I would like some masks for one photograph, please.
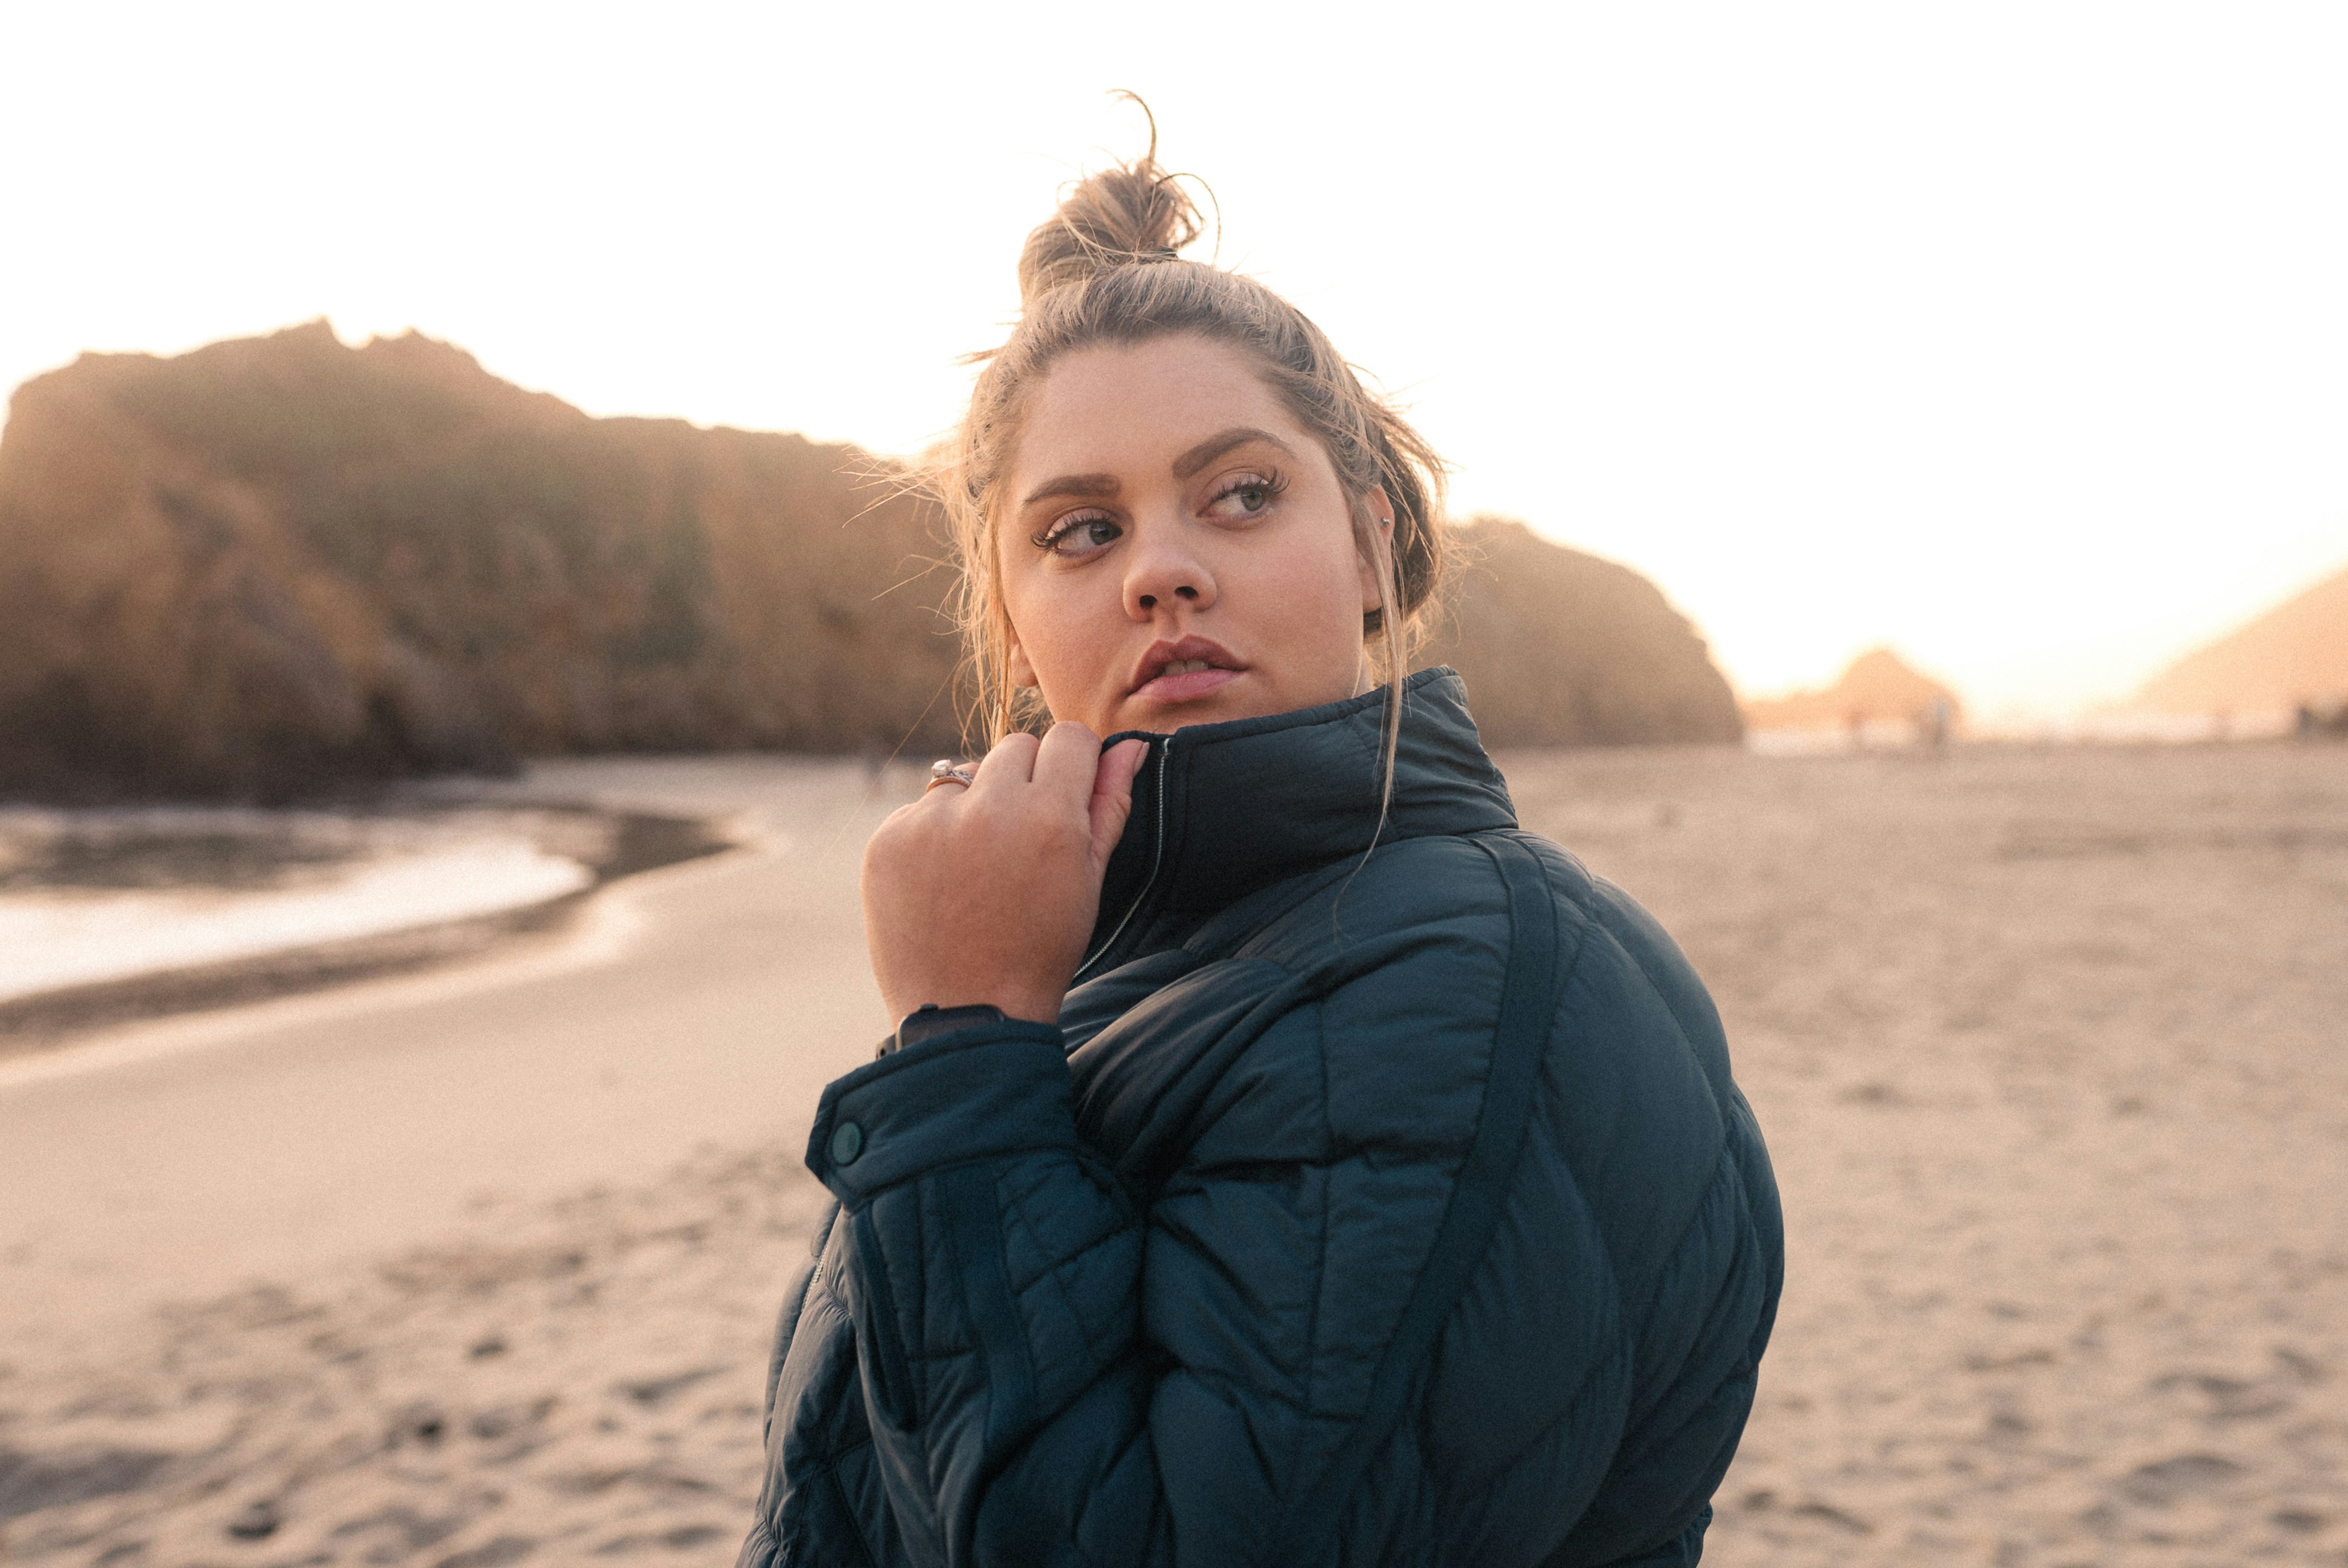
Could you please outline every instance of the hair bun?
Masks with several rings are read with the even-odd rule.
[[[1030,307],[1049,292],[1122,266],[1172,260],[1204,231],[1200,215],[1189,195],[1156,159],[1156,130],[1152,120],[1150,148],[1142,157],[1086,178],[1064,200],[1054,217],[1029,233],[1018,266],[1023,306]]]

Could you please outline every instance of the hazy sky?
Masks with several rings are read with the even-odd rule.
[[[0,384],[98,348],[170,352],[325,314],[349,342],[412,326],[470,348],[491,371],[598,412],[669,415],[911,450],[952,419],[968,384],[953,355],[1000,340],[1019,241],[1077,169],[1140,146],[1140,119],[1105,91],[1130,86],[1157,109],[1168,159],[1210,180],[1225,217],[1220,255],[1289,294],[1415,412],[1457,467],[1457,497],[1643,569],[1697,622],[1744,690],[1822,679],[1864,644],[1889,640],[1987,707],[2054,711],[2127,690],[2169,656],[2345,562],[2348,543],[2348,5],[2216,4],[1327,5],[366,5],[122,6],[0,8]]]

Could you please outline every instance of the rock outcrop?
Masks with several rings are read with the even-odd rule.
[[[947,582],[932,510],[891,488],[862,454],[792,436],[587,415],[493,378],[460,350],[415,334],[345,348],[323,322],[169,359],[92,354],[16,392],[0,451],[0,786],[18,791],[281,796],[350,779],[508,764],[516,754],[638,749],[941,747],[952,741],[958,644],[939,610]]]
[[[1735,742],[1743,734],[1735,699],[1697,632],[1649,580],[1622,565],[1543,539],[1520,522],[1487,516],[1457,525],[1461,565],[1417,662],[1453,664],[1465,679],[1478,730],[1489,746],[1515,746]]]
[[[170,358],[92,354],[17,389],[0,446],[0,793],[66,797],[178,795],[282,799],[342,784],[452,769],[498,770],[528,754],[616,750],[776,749],[934,754],[956,744],[959,644],[942,610],[950,586],[941,518],[878,459],[791,436],[587,415],[493,377],[460,349],[412,333],[350,349],[322,322]],[[1701,643],[1651,585],[1626,569],[1545,543],[1517,524],[1478,523],[1463,531],[1485,559],[1464,573],[1450,629],[1426,654],[1461,665],[1493,742],[1518,744],[1733,739],[1736,712]]]
[[[1910,723],[1943,735],[1962,712],[1955,693],[1950,688],[1913,670],[1889,648],[1875,648],[1859,655],[1830,687],[1748,702],[1745,709],[1746,722],[1756,730],[1829,730],[1869,724]]]
[[[2216,641],[2192,652],[2148,682],[2137,698],[2139,706],[2161,712],[2199,715],[2287,711],[2302,707],[2331,709],[2348,702],[2348,569],[2343,569]]]

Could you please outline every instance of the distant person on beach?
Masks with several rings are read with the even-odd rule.
[[[1449,670],[1406,674],[1412,631],[1444,565],[1439,460],[1295,308],[1249,278],[1179,257],[1201,224],[1152,154],[1083,181],[1021,254],[1024,317],[986,364],[942,468],[991,749],[974,764],[939,764],[928,791],[881,825],[863,863],[868,948],[896,1031],[819,1101],[807,1162],[838,1199],[785,1299],[767,1394],[768,1475],[741,1564],[1693,1564],[1745,1422],[1780,1289],[1783,1237],[1771,1168],[1704,987],[1654,920],[1554,845],[1521,830]]]
[[[1936,752],[1946,748],[1953,728],[1953,707],[1947,696],[1934,695],[1925,705],[1919,718],[1920,739],[1926,749]]]

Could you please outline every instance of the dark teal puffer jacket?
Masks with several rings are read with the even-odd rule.
[[[1241,1564],[1691,1564],[1749,1408],[1781,1281],[1781,1222],[1767,1158],[1704,987],[1652,917],[1554,845],[1517,827],[1504,784],[1479,747],[1454,673],[1412,677],[1392,804],[1375,851],[1382,695],[1156,737],[1107,879],[1097,941],[1057,1027],[1012,1022],[942,1035],[838,1080],[822,1097],[807,1158],[839,1199],[784,1307],[768,1394],[768,1477],[743,1565]]]

